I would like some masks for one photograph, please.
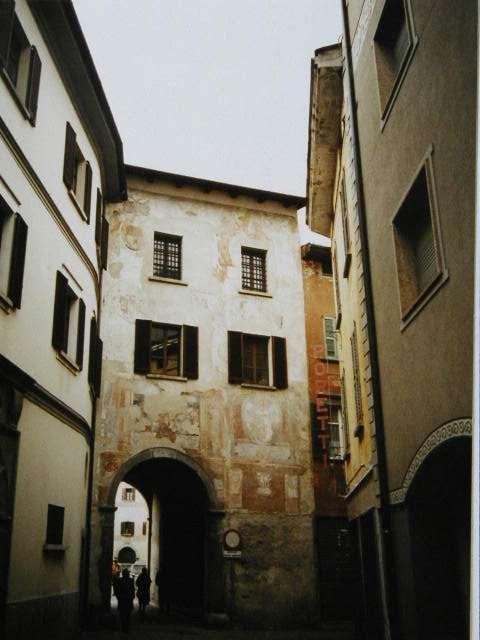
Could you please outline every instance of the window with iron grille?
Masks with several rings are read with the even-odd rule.
[[[175,279],[181,280],[182,240],[180,236],[169,235],[157,232],[154,233],[153,276]]]
[[[122,500],[125,501],[135,501],[135,489],[132,487],[127,487],[123,489],[122,494]]]
[[[123,521],[125,522],[121,522],[121,530],[120,532],[122,536],[133,536],[135,532],[135,523],[130,521]]]
[[[266,251],[246,247],[242,247],[242,288],[249,290],[263,292],[267,292],[266,269]]]

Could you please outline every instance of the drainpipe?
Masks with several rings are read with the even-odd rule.
[[[390,535],[390,522],[388,481],[379,370],[371,276],[364,190],[358,125],[356,95],[352,62],[350,33],[346,0],[342,0],[342,5],[344,52],[347,68],[351,118],[354,150],[354,161],[357,178],[356,183],[360,239],[362,247],[367,328],[370,350],[370,362],[372,374],[372,392],[373,396],[377,453],[377,467],[380,496],[380,509],[375,512],[375,522],[377,537],[377,549],[385,640],[391,640],[392,634],[390,611],[392,585],[388,583],[393,574],[393,569]]]
[[[480,597],[478,560],[480,549],[478,519],[473,515],[479,513],[480,495],[479,487],[480,459],[480,400],[479,396],[480,374],[480,171],[480,116],[479,107],[480,85],[480,52],[479,48],[480,36],[480,23],[477,27],[477,111],[476,134],[476,191],[475,214],[475,276],[474,299],[474,332],[473,387],[472,429],[471,512],[471,533],[470,564],[471,568],[470,585],[470,636],[472,640],[479,637],[480,618],[478,605]],[[480,10],[480,1],[477,8],[477,17]]]

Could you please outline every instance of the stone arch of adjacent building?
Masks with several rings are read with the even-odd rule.
[[[105,503],[99,507],[100,517],[100,548],[98,556],[98,583],[104,608],[109,609],[111,598],[111,577],[113,554],[113,548],[115,513],[115,497],[121,481],[136,467],[144,462],[153,460],[178,462],[192,470],[204,488],[206,497],[206,528],[205,561],[209,569],[205,579],[205,594],[204,613],[211,611],[222,611],[224,607],[223,580],[223,565],[220,545],[217,541],[221,540],[221,532],[225,513],[222,505],[218,500],[213,481],[207,472],[197,461],[183,453],[167,447],[155,447],[140,452],[130,458],[122,464],[111,481]]]
[[[461,437],[471,437],[472,433],[472,422],[471,418],[459,418],[443,424],[430,434],[422,444],[413,458],[406,472],[401,486],[390,492],[390,504],[394,505],[403,503],[408,495],[409,490],[416,475],[419,470],[428,456],[441,445],[450,440]]]

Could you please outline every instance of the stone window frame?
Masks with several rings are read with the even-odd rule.
[[[380,124],[382,132],[385,127],[411,63],[419,41],[415,28],[411,0],[383,0],[383,5],[375,29],[372,44],[374,63],[376,74],[377,91],[380,114]],[[381,58],[381,47],[379,43],[379,32],[389,4],[396,2],[402,2],[405,16],[408,39],[408,44],[391,86],[382,97],[382,91],[379,79],[382,71],[380,67],[382,63]]]
[[[449,272],[446,265],[444,246],[442,235],[434,175],[433,156],[434,148],[431,144],[415,171],[391,219],[392,237],[395,260],[395,270],[397,274],[397,287],[400,315],[400,329],[402,333],[440,289],[449,280]],[[402,305],[401,264],[401,244],[396,226],[403,205],[422,171],[425,171],[429,205],[429,211],[438,268],[436,276],[424,290],[420,291],[414,300],[408,305]]]

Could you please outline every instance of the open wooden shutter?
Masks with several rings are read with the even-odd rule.
[[[183,376],[190,379],[198,379],[198,328],[193,326],[183,325]]]
[[[108,255],[109,226],[108,221],[104,218],[102,222],[102,226],[101,233],[102,234],[101,241],[101,265],[103,269],[107,269]]]
[[[22,217],[17,213],[15,218],[15,222],[13,239],[11,263],[8,287],[8,296],[12,302],[14,308],[20,308],[21,304],[26,248],[28,228]]]
[[[288,387],[287,365],[286,346],[286,339],[281,337],[272,337],[273,372],[273,385],[280,390]]]
[[[228,333],[228,382],[232,384],[239,384],[243,382],[243,336],[242,332],[230,331]]]
[[[38,101],[39,88],[41,69],[41,62],[36,49],[33,45],[30,50],[30,64],[28,84],[26,98],[26,107],[30,115],[29,120],[35,126]]]
[[[145,374],[149,372],[150,366],[150,362],[151,322],[146,320],[141,320],[137,319],[135,323],[135,341],[134,364],[134,373]]]
[[[85,317],[85,303],[81,298],[79,301],[79,310],[77,332],[77,337],[76,360],[77,365],[81,370],[83,367],[84,343]]]
[[[94,388],[95,372],[95,355],[97,336],[97,325],[95,317],[92,317],[90,323],[89,353],[88,372],[88,381],[91,387]]]
[[[10,46],[11,35],[12,33],[15,14],[15,2],[12,0],[2,0],[0,3],[0,62],[2,65],[6,65]]]
[[[68,189],[72,189],[75,177],[76,169],[76,134],[68,121],[66,125],[65,152],[64,157],[63,180]]]
[[[83,209],[87,219],[87,223],[91,222],[90,221],[91,201],[92,172],[91,165],[87,161],[85,169],[85,183],[84,194]]]
[[[52,344],[55,349],[66,351],[68,342],[68,338],[66,318],[67,308],[68,282],[66,277],[61,272],[57,271],[53,321]]]
[[[95,229],[95,241],[97,246],[101,246],[101,238],[102,240],[101,232],[103,212],[103,200],[102,195],[100,189],[97,188],[96,210]]]

